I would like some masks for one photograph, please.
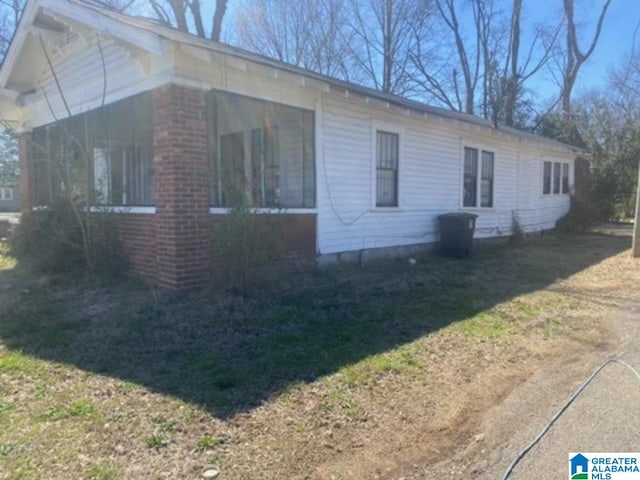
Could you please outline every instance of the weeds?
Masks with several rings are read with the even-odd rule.
[[[149,449],[159,449],[167,446],[169,442],[165,435],[157,433],[155,433],[145,439],[145,446]]]
[[[118,471],[105,464],[98,464],[90,467],[85,473],[84,478],[87,480],[116,480],[119,478]]]
[[[528,356],[521,368],[535,368],[538,351],[586,336],[591,330],[583,300],[567,301],[571,293],[558,287],[582,279],[585,268],[599,268],[629,244],[625,239],[548,236],[505,248],[480,248],[471,260],[461,261],[428,256],[418,257],[414,266],[394,261],[301,274],[274,296],[155,298],[130,286],[101,289],[64,285],[26,295],[0,291],[0,447],[1,462],[18,478],[155,478],[170,465],[176,478],[191,478],[207,458],[213,464],[233,463],[234,471],[223,472],[230,478],[257,478],[278,471],[284,479],[300,476],[365,439],[384,438],[393,449],[400,447],[386,433],[419,427],[421,438],[439,438],[459,423],[445,406],[453,403],[464,411],[481,411],[478,399],[504,389],[485,387],[503,375],[494,371],[515,355]],[[634,269],[616,265],[615,279],[626,285],[615,294],[635,295]],[[462,403],[471,397],[474,408]],[[470,372],[460,380],[458,371]],[[135,469],[143,463],[148,470]]]
[[[198,451],[202,452],[209,450],[213,450],[217,447],[225,443],[224,439],[212,437],[206,434],[203,438],[198,441],[197,446]]]

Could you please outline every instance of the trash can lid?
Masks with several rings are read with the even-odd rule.
[[[467,212],[449,212],[451,213],[442,214],[438,216],[438,219],[446,219],[450,218],[463,219],[476,219],[479,215]]]

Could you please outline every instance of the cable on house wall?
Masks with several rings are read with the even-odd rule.
[[[529,445],[526,446],[516,457],[506,470],[501,480],[508,480],[514,469],[518,464],[541,440],[548,432],[555,423],[565,412],[569,407],[583,392],[590,383],[608,366],[614,363],[622,365],[631,371],[637,378],[640,382],[640,373],[630,365],[624,361],[618,358],[614,358],[606,361],[593,371],[593,372],[581,386],[580,386],[551,419]]]
[[[104,52],[101,42],[99,33],[96,37],[97,41],[97,45],[100,55],[103,74],[103,88],[101,102],[100,106],[103,107],[105,106],[107,91],[107,69]]]
[[[342,225],[347,226],[353,225],[370,212],[370,208],[364,211],[351,220],[348,221],[343,218],[336,208],[331,190],[328,175],[326,158],[326,143],[323,136],[322,143],[322,164],[328,200],[335,217],[339,220]],[[322,94],[323,115],[322,121],[324,127],[324,116],[326,112],[327,101],[326,100],[326,95]]]

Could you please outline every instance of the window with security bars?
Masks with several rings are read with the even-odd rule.
[[[488,208],[493,207],[494,185],[494,153],[489,151],[482,151],[480,159],[478,149],[465,147],[464,152],[463,207],[481,207]]]
[[[376,131],[376,207],[394,207],[398,206],[398,176],[399,154],[399,135],[395,133],[383,131]]]
[[[464,191],[463,206],[468,207],[473,207],[477,206],[476,200],[477,196],[477,184],[478,162],[478,151],[477,149],[465,147],[464,152],[465,156],[464,167],[464,178],[463,185]]]
[[[481,207],[492,207],[493,205],[494,158],[493,152],[482,151],[482,164],[481,187],[481,204],[480,202]]]

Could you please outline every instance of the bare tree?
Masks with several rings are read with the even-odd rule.
[[[428,48],[422,41],[412,55],[415,70],[413,79],[424,94],[451,109],[471,114],[478,113],[495,124],[503,123],[514,127],[517,116],[522,120],[526,103],[526,82],[540,71],[550,59],[561,28],[561,22],[553,26],[536,25],[532,38],[523,51],[522,46],[522,20],[523,0],[513,0],[511,12],[505,11],[497,0],[471,0],[464,2],[457,0],[435,0],[441,30],[435,36],[443,37]],[[449,53],[443,55],[437,51]]]
[[[505,58],[500,84],[502,88],[501,95],[497,97],[497,109],[502,111],[496,113],[507,126],[515,126],[515,118],[519,102],[524,94],[526,82],[540,71],[548,63],[555,53],[555,47],[563,22],[559,21],[554,25],[536,25],[534,35],[527,48],[525,56],[521,58],[521,36],[522,32],[521,21],[523,0],[514,0],[511,15],[509,31],[509,47]]]
[[[612,0],[606,0],[600,12],[598,19],[595,33],[586,51],[582,50],[578,43],[576,23],[574,17],[574,0],[563,0],[564,12],[566,23],[566,58],[562,80],[562,88],[560,97],[562,105],[562,112],[566,115],[571,115],[571,94],[577,78],[580,69],[592,54],[596,46],[602,30],[603,22],[610,4]]]
[[[12,40],[15,29],[18,24],[24,8],[26,0],[2,0],[0,3],[0,61],[2,60]]]
[[[346,64],[346,58],[349,52],[348,36],[345,31],[346,19],[346,11],[341,0],[301,0],[293,3],[287,0],[260,0],[241,3],[235,18],[236,32],[234,42],[240,46],[283,62],[298,66],[327,75],[348,79],[349,73]]]
[[[421,42],[426,41],[430,20],[432,16],[431,0],[351,0],[349,16],[351,20],[349,29],[352,35],[351,48],[351,59],[354,68],[360,71],[366,82],[375,88],[384,92],[405,95],[410,93],[411,74],[410,73],[412,53],[421,49]]]
[[[220,40],[223,19],[227,10],[228,0],[216,0],[214,13],[212,17],[209,30],[207,30],[203,15],[203,10],[200,0],[147,0],[156,19],[165,25],[173,27],[183,32],[189,33],[192,23],[195,29],[194,33],[203,38],[209,38],[216,41]]]

